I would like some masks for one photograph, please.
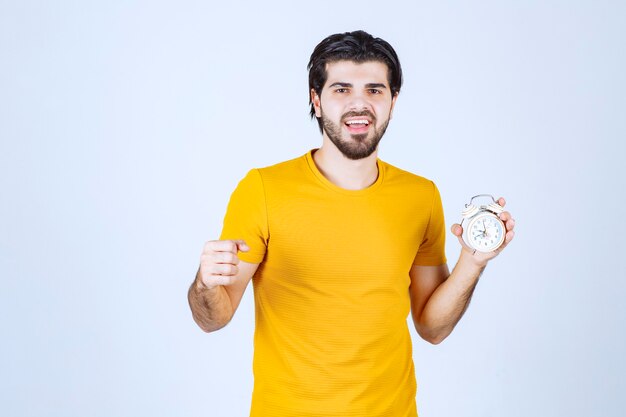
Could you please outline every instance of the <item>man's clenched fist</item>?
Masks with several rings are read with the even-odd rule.
[[[249,248],[244,240],[216,240],[206,242],[204,246],[200,261],[199,276],[199,286],[209,289],[222,285],[232,285],[235,277],[239,271],[238,264],[239,264],[238,251],[247,252]]]

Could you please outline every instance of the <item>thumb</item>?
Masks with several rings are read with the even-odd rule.
[[[457,238],[462,247],[466,249],[470,252],[474,252],[474,250],[468,246],[465,242],[462,237],[463,231],[463,229],[461,225],[456,223],[452,225],[451,230],[451,231]]]
[[[237,245],[237,250],[243,252],[248,252],[250,249],[246,242],[243,240],[236,240],[232,241]]]

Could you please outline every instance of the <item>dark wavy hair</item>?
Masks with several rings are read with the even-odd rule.
[[[348,32],[330,35],[316,46],[310,58],[307,68],[309,72],[309,91],[310,114],[311,118],[315,118],[315,109],[311,97],[311,89],[314,89],[319,96],[327,79],[326,64],[342,60],[347,60],[359,63],[371,61],[384,62],[388,68],[388,79],[392,96],[399,93],[403,81],[401,66],[397,54],[391,45],[382,39],[374,37],[365,31],[358,31]],[[321,119],[317,119],[321,133],[323,128]]]

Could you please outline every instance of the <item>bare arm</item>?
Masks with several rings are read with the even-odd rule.
[[[411,281],[410,289],[412,318],[416,329],[422,338],[434,344],[438,344],[450,334],[466,310],[481,273],[484,268],[473,264],[466,257],[472,255],[463,251],[456,266],[451,274],[449,274],[447,265],[433,266],[413,266],[410,273]]]
[[[497,256],[514,237],[514,221],[509,212],[504,212],[499,215],[507,229],[504,245],[492,253],[476,253],[464,244],[461,238],[462,230],[461,226],[457,224],[452,226],[452,233],[458,237],[463,247],[458,262],[450,274],[447,265],[433,266],[413,266],[410,272],[411,283],[410,287],[411,309],[413,321],[416,329],[422,338],[434,344],[438,344],[448,336],[465,313],[479,279],[489,260]],[[500,199],[499,204],[504,206],[504,199]]]
[[[200,266],[195,279],[188,290],[188,299],[192,313],[194,319],[201,329],[207,332],[215,331],[225,326],[232,318],[239,304],[247,286],[257,269],[258,265],[240,261],[237,255],[239,251],[248,251],[248,246],[242,241],[212,241],[206,243],[201,258]]]

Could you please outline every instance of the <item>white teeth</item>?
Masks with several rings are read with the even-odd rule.
[[[351,120],[353,121],[348,121],[345,123],[350,125],[354,124],[360,124],[367,125],[370,123],[366,120]]]

